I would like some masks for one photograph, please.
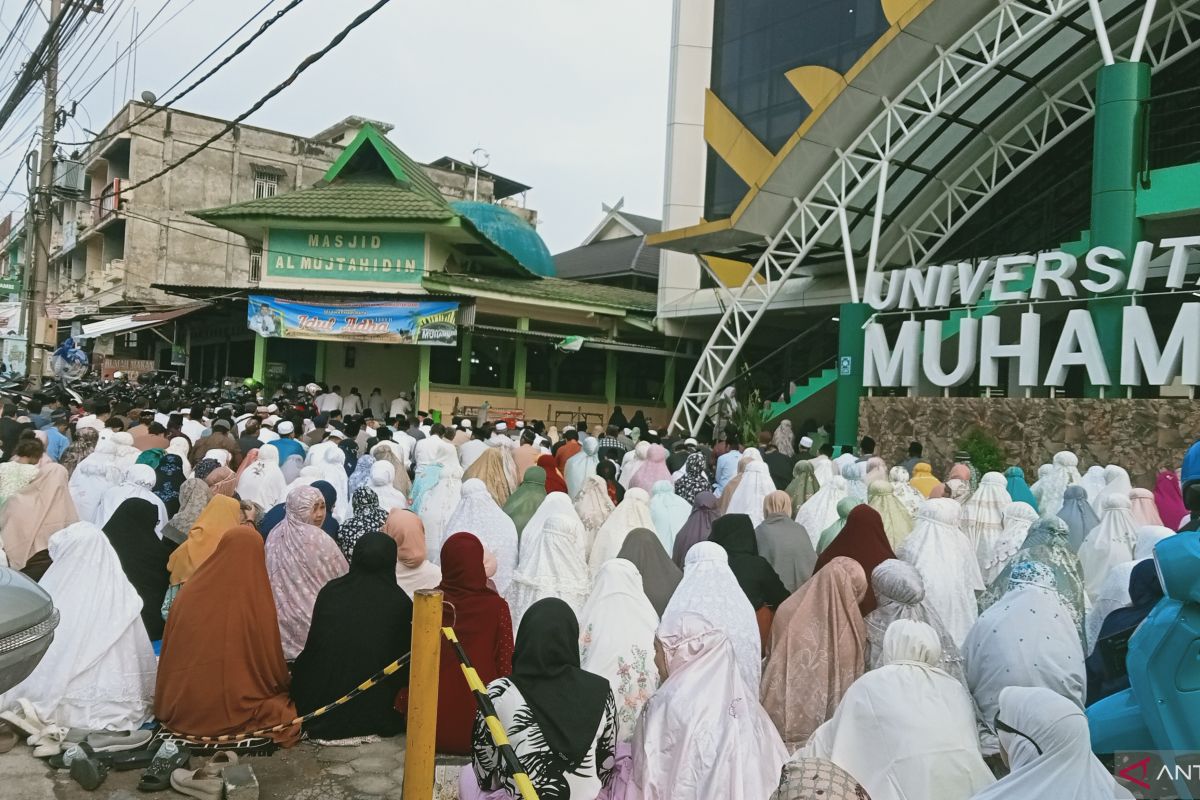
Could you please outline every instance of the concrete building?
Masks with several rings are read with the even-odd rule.
[[[175,306],[180,301],[151,285],[213,284],[235,289],[253,287],[261,274],[260,252],[248,246],[243,238],[192,217],[187,211],[265,198],[307,187],[320,178],[367,122],[386,133],[393,126],[353,115],[309,137],[242,124],[167,174],[143,186],[136,186],[221,131],[228,121],[175,109],[161,109],[131,101],[107,124],[95,142],[83,154],[56,171],[58,203],[54,222],[48,296],[50,305],[85,300],[99,304],[102,315]],[[533,224],[537,213],[524,207],[523,194],[529,187],[482,170],[477,178],[460,162],[446,156],[424,169],[447,197],[500,203]]]
[[[10,213],[0,223],[0,299],[0,355],[4,368],[23,371],[26,350],[25,321],[22,311],[21,299],[25,269],[27,227],[24,216],[14,219]]]

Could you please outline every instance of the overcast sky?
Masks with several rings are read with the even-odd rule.
[[[495,172],[533,186],[527,202],[540,213],[540,230],[554,253],[577,245],[601,217],[600,205],[625,197],[627,210],[656,217],[661,214],[671,0],[438,0],[394,0],[247,122],[309,136],[352,113],[393,123],[391,138],[415,159],[426,162],[447,154],[468,162],[475,147],[487,148]],[[67,141],[85,138],[81,127],[99,131],[114,111],[114,75],[117,104],[148,89],[160,95],[267,0],[165,0],[166,8],[137,48],[136,85],[127,58],[101,79],[82,104],[75,121],[58,136]],[[372,2],[368,0],[306,0],[242,55],[179,104],[182,109],[227,118],[243,111]],[[129,44],[134,10],[142,27],[164,4],[164,0],[105,0],[112,22],[86,54],[81,49],[68,55],[63,102],[76,98],[114,63],[116,46]],[[40,114],[40,92],[0,130],[0,190],[17,168]],[[6,36],[24,3],[8,0],[0,6]],[[22,205],[23,177],[0,203],[5,212]],[[21,37],[31,48],[46,26],[40,16]],[[4,80],[17,68],[13,47],[0,54]],[[275,0],[270,9],[225,49],[231,49],[286,1]],[[104,19],[97,14],[78,40],[89,43]]]

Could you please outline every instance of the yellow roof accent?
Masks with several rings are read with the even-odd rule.
[[[829,68],[820,66],[811,65],[798,67],[786,72],[785,76],[811,109],[819,107],[828,95],[840,93],[847,83],[841,74]]]
[[[905,18],[922,0],[881,0],[882,9],[886,17],[890,24],[895,25],[902,22],[906,23],[910,20]],[[903,23],[899,26],[903,27]]]
[[[711,90],[707,88],[705,98],[704,136],[706,141],[721,158],[729,164],[744,182],[749,183],[771,163],[772,154],[742,123],[736,116]]]
[[[646,236],[646,243],[651,246],[663,246],[673,241],[686,239],[696,236],[729,230],[732,226],[732,219],[727,218],[710,221],[704,221],[687,227],[664,231]]]
[[[750,180],[738,173],[750,188],[728,219],[672,230],[666,230],[647,239],[648,243],[657,246],[667,246],[671,243],[710,233],[733,229],[769,178],[817,122],[821,116],[842,94],[846,89],[899,34],[909,24],[936,0],[881,0],[887,18],[891,25],[839,80],[835,82],[824,76],[829,85],[823,97],[814,105],[804,93],[808,91],[820,92],[816,72],[799,77],[804,89],[799,86],[793,75],[810,68],[800,67],[785,74],[813,109],[764,168]],[[706,112],[708,108],[707,95],[712,95],[711,90],[706,90]],[[708,117],[706,113],[706,139]]]

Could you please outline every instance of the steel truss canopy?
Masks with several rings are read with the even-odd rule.
[[[930,0],[922,11],[893,30],[851,70],[840,93],[820,105],[724,225],[702,224],[692,236],[664,236],[656,245],[700,254],[755,255],[755,264],[740,288],[734,290],[675,411],[672,424],[696,433],[729,376],[743,344],[789,280],[845,271],[852,299],[857,300],[864,276],[874,270],[923,265],[985,202],[1039,156],[1093,116],[1095,75],[1106,60],[1093,23],[1101,17],[1117,58],[1127,58],[1139,38],[1145,39],[1145,56],[1157,71],[1200,44],[1200,0],[1133,0]],[[1139,36],[1145,13],[1149,26]]]

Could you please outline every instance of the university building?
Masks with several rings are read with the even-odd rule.
[[[870,432],[893,458],[912,437],[927,442],[936,458],[950,459],[960,433],[976,425],[997,432],[1015,460],[1029,468],[1058,446],[1076,448],[1086,463],[1131,462],[1142,478],[1177,462],[1200,422],[1191,400],[1200,377],[1200,321],[1196,304],[1200,242],[1200,3],[1190,0],[1102,2],[1096,15],[1088,0],[851,0],[841,3],[770,0],[676,0],[663,232],[647,239],[664,250],[657,309],[665,331],[708,340],[672,416],[685,431],[702,427],[725,392],[768,400],[770,418],[831,427],[839,444]]]

